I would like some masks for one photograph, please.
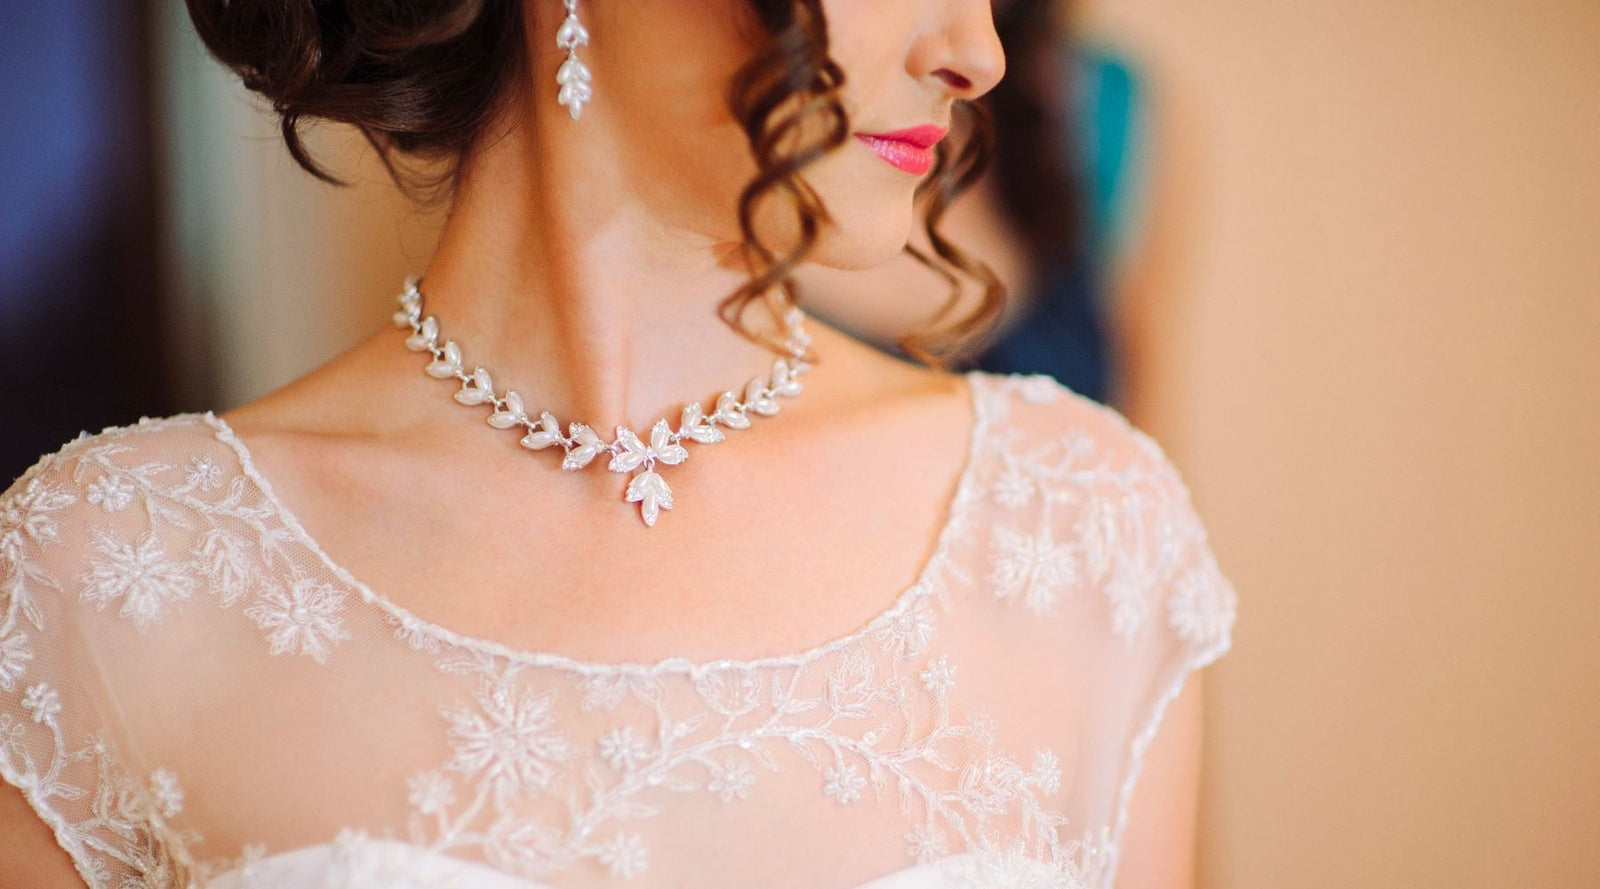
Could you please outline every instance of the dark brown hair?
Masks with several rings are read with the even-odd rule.
[[[504,101],[528,79],[521,0],[185,0],[198,34],[211,53],[272,104],[291,155],[305,169],[326,182],[344,184],[311,158],[299,131],[306,120],[325,119],[354,125],[375,148],[396,181],[412,196],[446,191]],[[833,221],[818,195],[800,178],[803,170],[849,139],[848,119],[838,96],[845,75],[830,57],[822,0],[745,0],[771,40],[728,84],[727,104],[746,132],[759,172],[739,196],[738,215],[753,278],[719,304],[720,316],[746,338],[767,343],[739,322],[745,305],[777,284],[796,303],[800,293],[790,274],[813,248],[821,224]],[[898,345],[914,359],[939,368],[971,358],[1000,315],[1006,290],[988,266],[956,247],[938,231],[938,223],[954,199],[980,178],[993,150],[993,122],[982,105],[957,101],[955,129],[966,133],[957,148],[951,138],[937,145],[935,166],[917,187],[917,200],[926,202],[926,228],[935,256],[906,245],[906,252],[950,283],[951,294],[925,327],[901,337]],[[789,198],[799,221],[800,243],[780,254],[761,242],[752,228],[757,206],[777,193]],[[961,291],[956,271],[983,284],[979,309],[942,331],[933,328],[957,304]],[[821,129],[822,139],[786,149],[796,135]],[[403,163],[406,158],[437,164],[429,175]]]

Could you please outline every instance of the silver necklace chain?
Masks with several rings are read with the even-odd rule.
[[[681,411],[678,430],[672,430],[665,418],[658,419],[645,436],[619,424],[613,441],[606,443],[593,428],[581,422],[570,422],[564,435],[559,420],[547,410],[531,418],[521,396],[511,388],[498,396],[489,373],[481,365],[466,373],[460,348],[452,338],[440,343],[439,323],[434,315],[423,315],[419,276],[407,278],[393,320],[397,327],[412,329],[404,344],[412,351],[428,351],[434,359],[424,369],[430,377],[461,381],[454,400],[466,406],[490,405],[494,410],[485,420],[493,428],[527,430],[519,444],[533,452],[559,446],[563,453],[561,469],[579,471],[603,455],[610,456],[605,467],[617,473],[632,473],[623,500],[638,504],[644,525],[653,527],[661,510],[673,508],[673,492],[657,470],[660,465],[677,465],[689,457],[683,441],[710,445],[725,440],[720,426],[740,430],[750,426],[750,415],[771,416],[779,411],[778,397],[793,398],[802,391],[799,376],[812,366],[804,357],[811,338],[803,330],[804,312],[791,304],[782,316],[788,334],[784,346],[792,355],[776,359],[768,373],[752,377],[744,386],[742,399],[732,390],[721,392],[711,413],[704,413],[700,402],[690,402]]]

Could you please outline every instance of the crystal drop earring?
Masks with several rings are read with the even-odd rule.
[[[592,98],[591,74],[587,66],[577,58],[576,47],[589,45],[588,31],[577,17],[577,0],[563,0],[567,14],[558,29],[556,37],[556,47],[567,50],[567,57],[558,70],[556,80],[559,85],[558,103],[568,108],[571,117],[575,120],[579,118],[584,104]]]

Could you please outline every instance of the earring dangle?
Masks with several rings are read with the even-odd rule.
[[[556,80],[559,85],[558,103],[568,108],[571,117],[575,120],[579,118],[584,104],[592,98],[591,74],[589,68],[576,57],[576,47],[589,45],[588,31],[577,17],[577,0],[563,0],[568,14],[559,27],[556,36],[556,47],[567,50],[567,57],[558,70]]]

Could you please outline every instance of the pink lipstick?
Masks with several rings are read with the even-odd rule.
[[[897,168],[916,175],[922,175],[932,168],[934,157],[933,146],[947,134],[946,128],[929,124],[890,132],[872,134],[864,133],[855,133],[872,151]]]

